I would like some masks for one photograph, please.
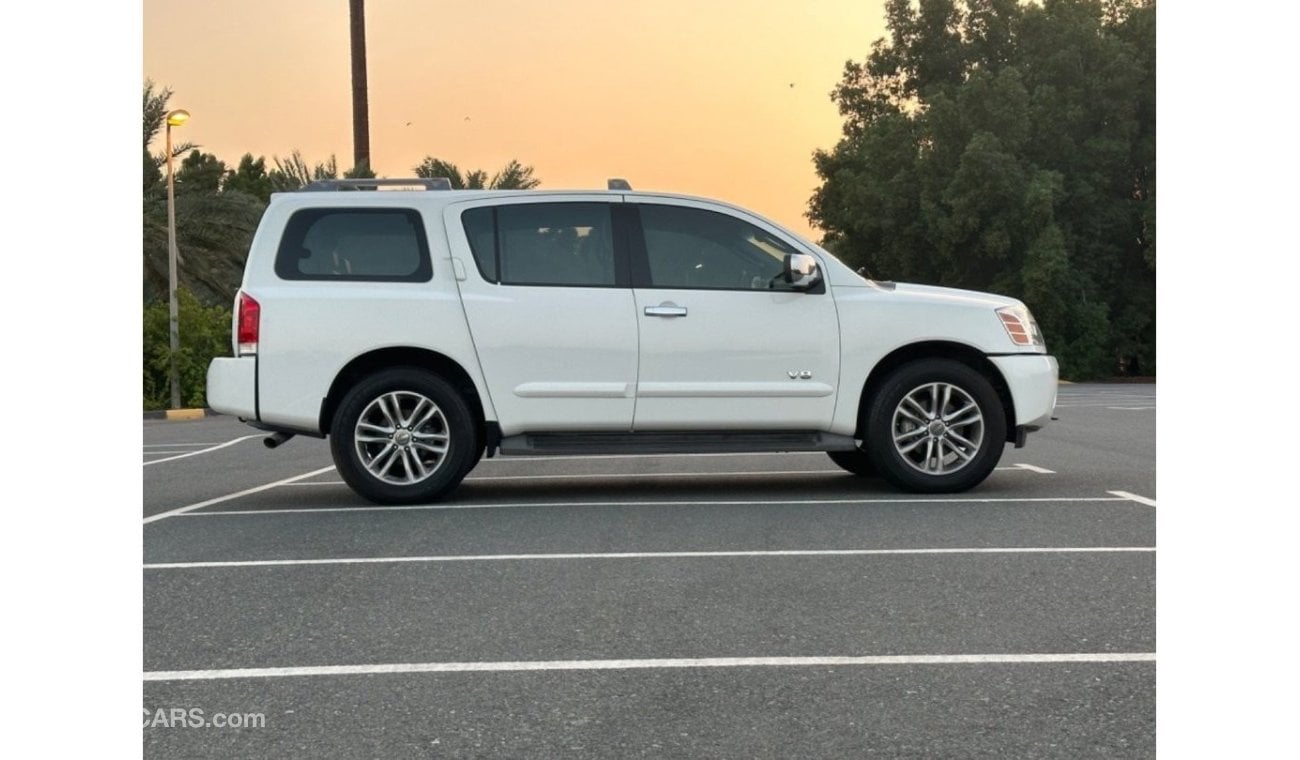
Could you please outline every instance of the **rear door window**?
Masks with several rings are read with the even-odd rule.
[[[615,287],[619,281],[610,203],[561,202],[557,203],[515,204],[470,209],[462,215],[462,223],[480,272],[487,281],[508,285]]]

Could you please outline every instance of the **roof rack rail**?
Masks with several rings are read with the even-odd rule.
[[[377,189],[382,186],[419,186],[426,190],[434,191],[441,190],[451,190],[452,186],[449,179],[445,177],[431,178],[385,179],[366,178],[362,179],[330,179],[316,180],[301,188],[302,191],[332,191]]]
[[[632,189],[630,184],[626,179],[618,178],[610,178],[607,183],[607,189],[612,190],[631,191]]]

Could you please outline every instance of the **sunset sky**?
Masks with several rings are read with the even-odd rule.
[[[544,188],[603,187],[607,177],[626,177],[635,189],[680,192],[730,200],[816,238],[804,214],[817,180],[810,158],[815,149],[833,147],[842,123],[828,94],[840,78],[846,59],[862,60],[884,31],[883,0],[810,0],[776,3],[735,0],[658,0],[649,4],[603,0],[479,0],[369,0],[366,5],[371,156],[379,176],[407,177],[426,154],[493,173],[513,157],[534,166]],[[348,0],[146,0],[143,4],[143,75],[174,91],[170,106],[189,110],[193,117],[178,135],[234,166],[245,152],[270,159],[298,149],[311,164],[335,155],[342,171],[352,163]]]

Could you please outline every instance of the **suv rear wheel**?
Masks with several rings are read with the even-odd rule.
[[[344,397],[330,427],[331,450],[337,469],[350,487],[369,500],[384,504],[403,504],[436,501],[458,485],[473,464],[477,439],[471,413],[462,396],[442,378],[417,368],[403,367],[380,371],[356,384]]]
[[[968,365],[948,359],[924,359],[904,365],[890,374],[874,397],[868,411],[865,446],[874,465],[889,482],[906,490],[929,493],[960,492],[976,486],[991,473],[1001,456],[1006,438],[1006,424],[1002,402],[989,380]]]

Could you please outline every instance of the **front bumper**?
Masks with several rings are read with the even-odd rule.
[[[1005,379],[1013,401],[1017,427],[1023,427],[1030,431],[1040,429],[1051,420],[1056,402],[1059,379],[1059,369],[1057,361],[1053,356],[1040,354],[1021,354],[988,357]]]
[[[257,418],[256,378],[256,357],[247,357],[224,357],[214,358],[208,368],[206,387],[206,399],[207,405],[218,412],[252,420]]]

